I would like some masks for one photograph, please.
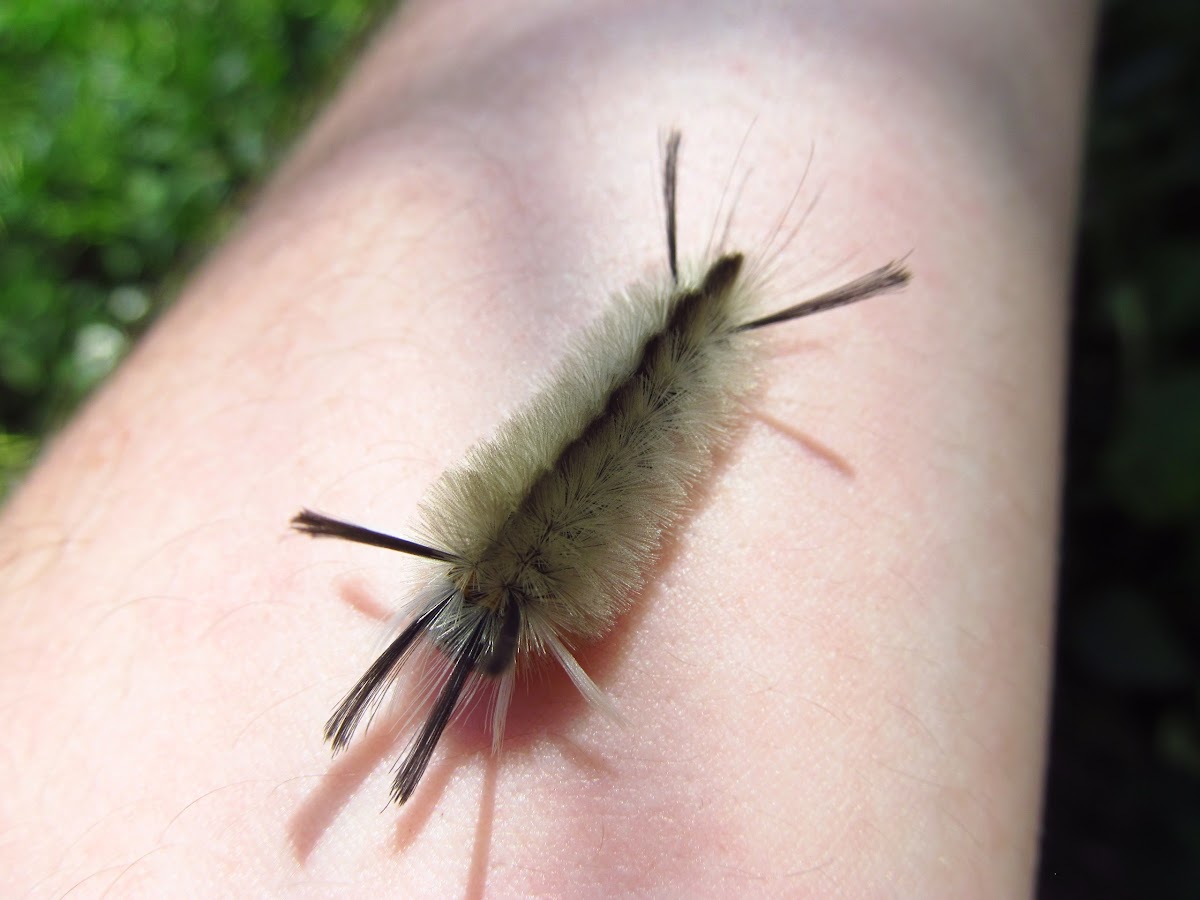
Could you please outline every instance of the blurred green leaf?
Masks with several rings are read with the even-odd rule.
[[[169,295],[161,285],[179,283],[181,269],[214,242],[233,217],[229,202],[242,188],[265,175],[313,102],[327,87],[362,32],[390,4],[375,0],[122,0],[15,0],[0,5],[0,230],[0,432],[37,438],[57,425],[149,323]],[[112,299],[133,290],[139,311]]]
[[[3,499],[32,463],[37,450],[37,441],[30,436],[0,431],[0,501]]]
[[[1108,488],[1120,506],[1146,523],[1156,524],[1193,518],[1200,512],[1200,370],[1188,369],[1174,375],[1150,378],[1133,387],[1116,434],[1103,462],[1103,475]]]

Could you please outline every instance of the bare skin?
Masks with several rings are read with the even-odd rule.
[[[1003,897],[1028,893],[1037,852],[1059,488],[1064,306],[1091,5],[975,4],[815,4],[742,14],[718,4],[413,3],[388,28],[235,235],[117,375],[54,444],[0,518],[0,690],[6,718],[0,803],[0,892],[5,895],[218,896],[672,895]],[[768,310],[816,293],[907,252],[917,280],[905,293],[772,329],[752,411],[629,617],[579,659],[628,719],[623,728],[589,710],[559,673],[518,692],[503,755],[493,759],[478,721],[452,728],[411,803],[383,811],[396,745],[387,727],[374,729],[332,764],[319,734],[328,712],[371,660],[382,614],[403,602],[415,568],[397,553],[289,535],[286,522],[303,504],[406,536],[425,486],[531,393],[570,336],[627,283],[664,266],[655,141],[671,125],[685,133],[680,179],[681,257],[698,259],[712,234],[724,188],[738,196],[729,249],[778,252]]]

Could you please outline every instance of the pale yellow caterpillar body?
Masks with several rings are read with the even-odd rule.
[[[721,253],[691,284],[680,278],[676,260],[675,190],[679,134],[668,140],[664,169],[669,273],[660,282],[634,285],[615,300],[607,314],[575,343],[554,375],[532,400],[437,481],[422,505],[421,542],[403,540],[304,509],[292,526],[315,537],[334,537],[396,550],[432,561],[433,575],[417,600],[411,618],[335,710],[324,732],[336,752],[348,744],[364,715],[376,708],[415,649],[428,640],[445,666],[425,721],[402,755],[390,795],[403,804],[414,792],[444,731],[466,697],[491,682],[496,690],[492,721],[493,745],[498,749],[516,676],[531,663],[555,658],[588,701],[603,707],[607,700],[571,655],[571,647],[602,638],[639,592],[667,534],[687,507],[690,494],[738,415],[757,366],[756,329],[816,313],[903,286],[910,275],[895,261],[835,290],[765,316],[756,307],[757,295],[742,253]]]

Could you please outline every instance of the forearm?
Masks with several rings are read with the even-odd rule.
[[[748,13],[712,6],[413,4],[387,31],[237,234],[199,273],[176,307],[52,448],[0,521],[0,687],[10,723],[0,873],[57,895],[78,882],[154,892],[186,878],[258,894],[306,880],[406,896],[486,883],[498,894],[679,891],[915,896],[1023,892],[1036,852],[1054,567],[1065,293],[1090,6],[1047,12],[1033,1],[1017,6],[817,5]],[[388,552],[286,537],[288,517],[307,504],[405,534],[426,485],[522,401],[613,291],[664,265],[656,136],[674,124],[685,132],[680,188],[681,255],[695,259],[722,228],[720,196],[736,197],[732,249],[779,254],[771,287],[787,303],[908,252],[916,279],[909,291],[772,333],[752,413],[632,614],[582,661],[630,722],[621,730],[577,703],[561,680],[519,697],[499,764],[471,728],[452,733],[420,794],[402,811],[379,816],[394,747],[382,728],[331,765],[319,734],[329,710],[369,661],[377,626],[338,598],[352,592],[397,606],[411,570]]]

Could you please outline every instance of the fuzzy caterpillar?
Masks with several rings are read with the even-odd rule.
[[[492,681],[498,690],[492,718],[493,747],[499,748],[517,671],[528,661],[553,656],[588,701],[605,709],[608,701],[571,655],[570,647],[602,638],[638,592],[663,540],[685,508],[691,492],[738,413],[756,364],[755,329],[818,313],[903,286],[911,277],[900,262],[892,262],[834,290],[766,316],[754,315],[754,287],[741,252],[719,254],[694,284],[681,281],[677,264],[675,195],[680,134],[670,134],[663,168],[669,282],[635,284],[575,343],[554,376],[534,398],[436,482],[421,507],[422,543],[387,535],[304,509],[291,520],[294,528],[315,537],[332,537],[385,548],[433,561],[435,573],[416,601],[414,617],[384,650],[334,711],[324,730],[335,753],[347,746],[365,714],[376,708],[419,643],[430,640],[445,661],[446,672],[425,721],[401,757],[391,789],[392,800],[402,805],[414,792],[448,723],[468,695]]]

